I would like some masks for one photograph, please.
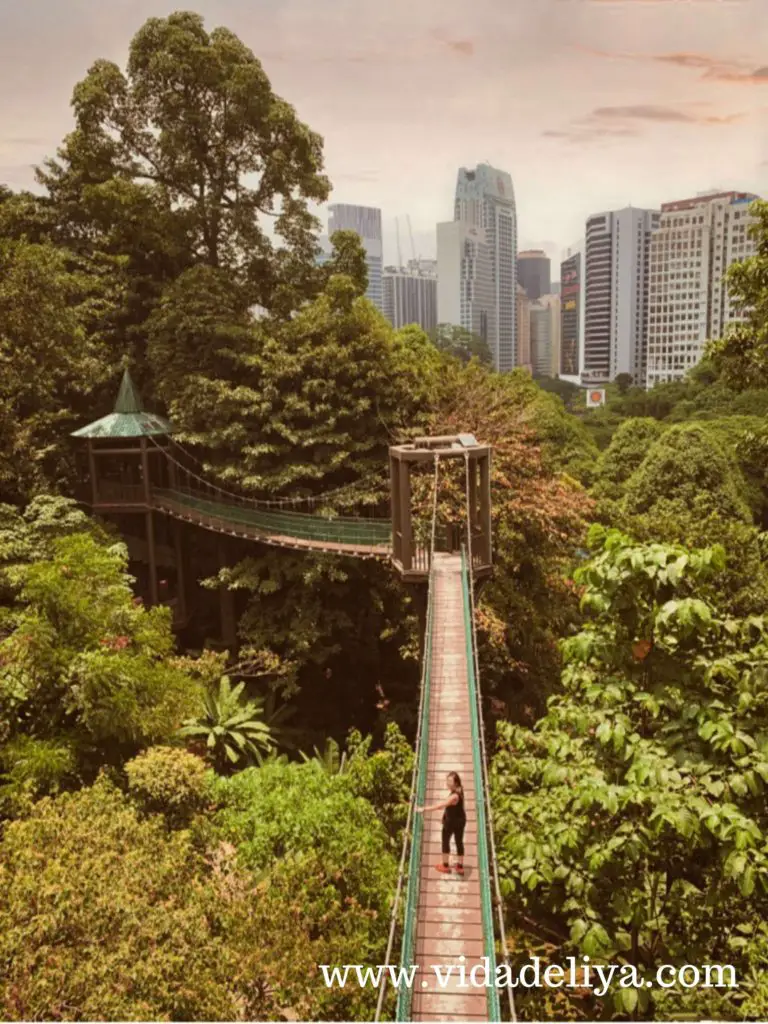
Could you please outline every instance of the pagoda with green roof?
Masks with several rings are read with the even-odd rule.
[[[123,374],[116,401],[112,412],[73,432],[72,437],[87,440],[88,473],[90,497],[88,501],[94,512],[117,520],[122,532],[128,535],[143,534],[141,562],[146,561],[149,567],[147,590],[151,603],[156,604],[161,600],[157,576],[157,551],[153,489],[166,487],[174,483],[175,467],[165,458],[167,443],[162,442],[172,431],[171,424],[162,416],[145,411],[139,394],[127,368]],[[181,556],[177,538],[176,549],[181,605],[183,601]],[[138,532],[130,523],[140,526]]]
[[[161,416],[144,411],[140,397],[127,368],[124,372],[116,401],[111,413],[74,432],[71,436],[87,438],[137,438],[170,434],[172,430],[170,423]]]

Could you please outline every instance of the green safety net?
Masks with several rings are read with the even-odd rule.
[[[391,521],[386,519],[367,519],[347,517],[329,517],[321,515],[277,510],[267,510],[201,497],[197,494],[177,489],[153,489],[153,495],[159,507],[170,504],[231,525],[254,529],[266,535],[277,537],[285,537],[320,543],[326,542],[346,545],[351,548],[362,547],[379,548],[384,554],[391,549]]]

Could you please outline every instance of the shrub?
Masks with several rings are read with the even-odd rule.
[[[203,806],[210,787],[210,771],[199,757],[187,751],[170,747],[158,746],[149,749],[127,763],[125,767],[130,795],[138,806],[145,812],[163,814],[171,825],[185,824]]]

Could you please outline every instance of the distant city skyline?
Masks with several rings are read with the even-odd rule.
[[[712,189],[738,189],[768,194],[768,4],[763,0],[506,0],[477,0],[470,6],[458,0],[391,0],[386,6],[367,0],[251,0],[192,0],[187,4],[205,17],[208,30],[223,24],[236,32],[261,60],[276,92],[295,106],[301,119],[325,137],[325,168],[335,188],[330,201],[381,208],[384,263],[396,263],[395,218],[410,214],[417,256],[435,257],[435,225],[452,217],[456,168],[486,161],[511,173],[518,207],[520,249],[543,249],[556,265],[592,213],[632,206],[649,209]],[[0,0],[0,86],[4,97],[0,144],[0,180],[16,188],[33,187],[32,165],[51,155],[72,126],[71,91],[97,57],[114,60],[124,68],[129,40],[148,16],[165,16],[178,5],[146,0],[104,5],[96,0],[27,0],[23,5]],[[29,74],[29,52],[46,74]],[[327,207],[316,211],[325,225]]]

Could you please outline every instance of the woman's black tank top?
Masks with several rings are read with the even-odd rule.
[[[464,805],[464,796],[463,787],[458,790],[459,799],[458,802],[445,808],[443,819],[444,824],[454,826],[462,825],[466,823],[466,815]]]

